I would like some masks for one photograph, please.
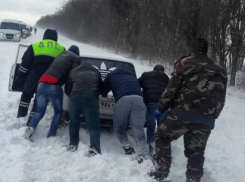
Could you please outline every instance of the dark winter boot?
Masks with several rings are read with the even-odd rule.
[[[87,155],[88,157],[92,157],[96,155],[102,153],[99,151],[94,147],[90,147],[90,148]]]
[[[192,171],[187,170],[186,175],[186,182],[200,182],[200,180],[203,175],[202,171],[200,174],[200,172]]]
[[[67,149],[69,151],[73,152],[77,151],[78,146],[76,145],[72,145],[70,144]]]
[[[186,182],[200,182],[200,180],[190,179],[186,179]]]
[[[127,155],[131,155],[135,153],[135,151],[133,147],[131,146],[125,146],[127,147],[123,147],[125,151],[126,156]]]
[[[55,137],[57,135],[51,134],[48,133],[47,136],[47,138]]]
[[[28,103],[24,103],[26,104],[26,106],[19,106],[17,117],[18,118],[24,117],[27,116],[29,104]],[[23,105],[23,103],[21,104]]]
[[[151,171],[148,175],[154,179],[155,179],[160,182],[170,182],[169,172],[168,174],[168,172],[154,171],[152,173]]]
[[[69,112],[67,111],[63,111],[62,113],[62,117],[59,123],[59,124],[58,128],[61,129],[63,129],[67,127],[69,123]]]
[[[137,160],[139,164],[143,163],[144,160],[146,160],[146,157],[142,155],[138,155]]]

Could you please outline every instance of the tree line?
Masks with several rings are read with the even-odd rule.
[[[149,60],[151,64],[156,62],[169,63],[173,64],[178,57],[188,54],[188,47],[191,39],[198,37],[203,37],[207,39],[209,43],[209,54],[215,60],[231,74],[230,85],[234,86],[236,83],[236,72],[243,69],[243,62],[245,55],[245,0],[139,0],[135,1],[131,0],[69,0],[63,4],[59,10],[52,15],[47,15],[40,18],[37,22],[37,26],[44,27],[53,27],[73,39],[87,43],[96,45],[107,49],[112,50],[116,53],[127,54],[129,53],[131,58]]]

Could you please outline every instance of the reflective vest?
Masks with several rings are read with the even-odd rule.
[[[39,41],[32,44],[32,47],[34,52],[34,56],[40,56],[44,55],[45,56],[56,57],[61,53],[64,51],[64,47],[58,43],[52,40],[46,39],[45,40]]]

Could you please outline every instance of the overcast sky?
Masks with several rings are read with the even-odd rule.
[[[23,21],[32,26],[35,25],[36,21],[42,16],[49,14],[53,14],[56,10],[62,6],[62,3],[68,1],[66,0],[0,0],[0,20],[5,19],[14,19]]]

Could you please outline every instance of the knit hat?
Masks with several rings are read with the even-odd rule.
[[[153,70],[153,71],[160,72],[164,72],[164,66],[159,64],[155,66]]]
[[[79,47],[75,45],[74,45],[70,46],[70,48],[68,50],[74,53],[79,56],[80,54]]]
[[[190,47],[190,52],[195,54],[199,53],[200,54],[207,54],[208,49],[208,45],[207,40],[206,40],[203,38],[195,38],[197,39],[193,39],[191,42]]]
[[[43,41],[45,39],[49,39],[57,42],[58,38],[58,35],[56,30],[52,29],[46,29],[43,36]]]

